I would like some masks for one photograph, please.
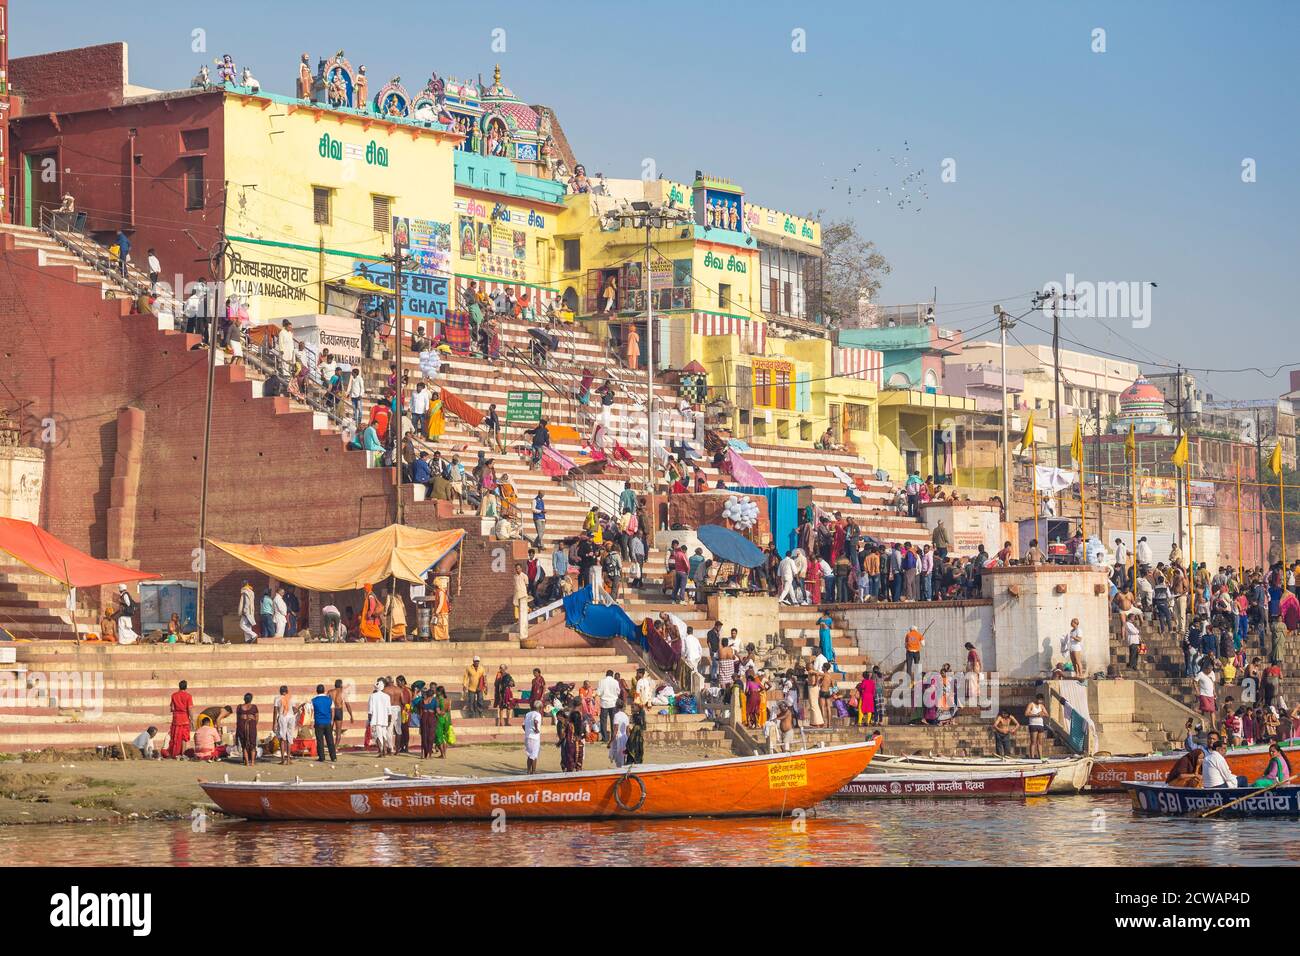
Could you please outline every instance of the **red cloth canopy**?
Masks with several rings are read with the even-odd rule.
[[[95,558],[61,541],[41,528],[27,521],[9,518],[0,518],[0,549],[27,566],[58,581],[69,587],[83,587],[160,578],[159,574],[141,571]]]

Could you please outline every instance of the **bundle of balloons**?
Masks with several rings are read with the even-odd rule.
[[[722,513],[725,518],[732,522],[737,530],[744,531],[753,528],[757,522],[759,511],[757,503],[745,497],[731,496],[725,502]]]

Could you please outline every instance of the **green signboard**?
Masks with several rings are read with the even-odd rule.
[[[508,392],[506,415],[506,422],[536,422],[541,419],[542,405],[542,393],[538,391],[512,391]]]

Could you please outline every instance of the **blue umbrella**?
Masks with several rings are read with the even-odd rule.
[[[717,559],[748,568],[754,568],[763,564],[766,559],[762,550],[738,533],[719,525],[703,525],[698,530],[698,538],[713,554]]]

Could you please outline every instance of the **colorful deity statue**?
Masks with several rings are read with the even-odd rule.
[[[308,53],[303,53],[300,60],[296,85],[296,96],[300,99],[310,99],[312,87],[312,74],[310,69]]]
[[[354,96],[353,105],[360,109],[366,109],[368,90],[368,81],[365,65],[359,66],[357,75],[354,82]]]
[[[574,174],[569,183],[570,192],[576,194],[587,193],[591,190],[584,164],[577,164],[574,170]]]
[[[341,69],[337,67],[333,70],[329,80],[327,93],[329,105],[335,108],[343,107],[348,105],[347,86]]]
[[[706,221],[706,227],[711,228],[715,227],[716,217],[716,203],[712,200],[707,200],[705,213]]]
[[[728,228],[732,231],[738,231],[738,222],[739,216],[736,204],[730,204],[728,207]]]
[[[229,83],[233,85],[236,81],[238,74],[237,67],[230,54],[225,54],[222,59],[214,62],[218,69],[218,78],[223,83]]]

